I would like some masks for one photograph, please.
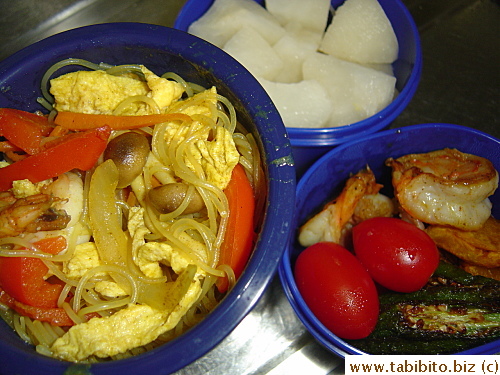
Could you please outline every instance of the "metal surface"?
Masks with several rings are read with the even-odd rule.
[[[422,79],[414,98],[408,107],[395,121],[392,126],[396,127],[429,122],[453,123],[476,128],[500,138],[498,102],[499,98],[499,40],[500,2],[492,0],[404,0],[420,29],[424,60]],[[176,374],[269,374],[273,375],[299,373],[318,374],[340,374],[344,372],[344,363],[313,340],[295,315],[286,298],[276,277],[256,307],[222,343],[202,358],[181,370]],[[168,26],[172,26],[176,16],[185,0],[60,0],[56,1],[22,0],[10,1],[0,0],[0,60],[36,41],[61,31],[90,24],[122,21],[143,22]]]

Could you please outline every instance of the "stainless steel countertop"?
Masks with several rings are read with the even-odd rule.
[[[441,122],[459,124],[479,129],[496,137],[500,137],[499,89],[500,85],[498,64],[500,60],[499,36],[500,6],[499,0],[403,0],[414,17],[420,32],[424,58],[422,79],[412,102],[394,122],[392,127],[431,122]],[[197,374],[269,374],[273,375],[299,373],[313,374],[344,374],[344,361],[327,351],[314,340],[295,315],[282,290],[277,275],[257,305],[232,333],[208,354],[177,372],[178,375]],[[61,31],[90,24],[109,22],[141,22],[172,26],[177,14],[186,0],[18,0],[12,1],[0,0],[0,60],[36,41]]]

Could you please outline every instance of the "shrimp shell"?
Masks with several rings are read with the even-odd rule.
[[[380,195],[379,190],[383,187],[376,182],[373,172],[368,167],[349,178],[339,196],[331,202],[325,205],[323,210],[310,219],[300,228],[299,241],[302,246],[310,246],[321,241],[328,241],[338,243],[344,246],[347,234],[354,224],[369,217],[383,215],[391,216],[393,212],[393,207],[391,201],[387,197]]]

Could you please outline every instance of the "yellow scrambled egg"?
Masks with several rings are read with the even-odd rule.
[[[159,77],[141,65],[146,82],[127,76],[116,76],[108,74],[104,71],[79,71],[66,74],[51,80],[51,86],[50,91],[55,100],[55,110],[94,114],[112,114],[123,101],[130,97],[145,97],[153,100],[154,106],[148,105],[141,101],[132,101],[119,110],[121,115],[143,115],[155,113],[156,111],[165,112],[168,106],[179,99],[184,91],[183,86],[176,82]]]
[[[61,337],[56,340],[51,347],[51,351],[56,358],[64,359],[70,361],[81,361],[92,355],[103,358],[125,352],[130,349],[148,344],[162,334],[173,329],[198,299],[201,293],[201,285],[198,278],[194,278],[190,283],[187,292],[175,306],[172,311],[159,310],[144,304],[131,304],[110,316],[90,319],[88,322],[79,324],[72,327]]]
[[[128,224],[128,229],[132,239],[132,251],[134,255],[134,261],[140,269],[147,277],[154,278],[161,278],[163,274],[160,264],[169,265],[176,274],[180,274],[192,262],[182,251],[163,242],[146,242],[144,238],[146,234],[150,233],[145,224],[144,219],[144,208],[132,207]],[[197,241],[186,235],[180,234],[179,240],[185,243],[197,257],[206,262],[207,254],[206,246],[202,243]],[[197,270],[197,276],[205,275],[202,271]]]
[[[27,179],[22,179],[24,180],[19,180],[13,181],[11,191],[15,198],[25,198],[32,195],[41,194],[43,187],[49,185],[53,180],[46,180],[35,184],[31,182],[31,181]]]
[[[224,127],[218,127],[216,131],[216,137],[213,141],[203,140],[196,142],[196,147],[192,148],[191,152],[195,159],[199,161],[205,172],[207,181],[223,190],[227,185],[231,178],[233,168],[238,164],[240,155],[237,150],[231,135]]]
[[[144,345],[154,340],[160,335],[175,328],[181,319],[197,300],[201,293],[201,287],[199,279],[195,278],[190,284],[187,292],[171,312],[158,310],[144,304],[130,304],[125,308],[108,317],[94,318],[85,323],[79,324],[72,327],[61,337],[54,342],[51,348],[53,355],[58,358],[70,361],[81,361],[92,355],[103,358],[125,352],[130,349]]]
[[[135,347],[144,345],[152,341],[165,331],[166,314],[146,305],[133,304],[108,317],[94,318],[85,323],[79,324],[70,328],[68,332],[54,342],[51,349],[55,357],[71,361],[80,361],[91,355],[105,357],[118,354]]]
[[[97,267],[102,265],[95,242],[86,242],[76,245],[76,246],[72,256],[69,260],[63,263],[63,273],[69,278],[76,280],[80,279],[89,271]],[[96,282],[95,290],[104,296],[109,297],[116,297],[125,296],[126,293],[116,282],[107,280],[103,280]],[[99,276],[105,275],[105,273],[99,272],[94,275]]]
[[[63,264],[63,271],[69,278],[74,279],[79,279],[84,276],[86,272],[96,267],[101,265],[98,253],[97,248],[94,242],[85,242],[87,243],[80,244],[76,246],[73,254],[72,258]]]
[[[203,93],[195,95],[183,102],[190,103],[188,102],[196,103],[196,105],[186,106],[181,107],[178,111],[192,117],[194,121],[188,126],[177,123],[169,123],[165,133],[165,141],[169,144],[173,142],[180,142],[186,137],[196,135],[196,140],[192,146],[188,151],[195,160],[200,163],[205,173],[207,182],[214,185],[223,190],[227,185],[231,178],[231,174],[233,169],[239,161],[240,156],[230,132],[225,127],[217,127],[215,135],[211,133],[211,128],[196,120],[201,116],[206,116],[212,121],[216,121],[214,112],[210,110],[209,106],[215,106],[217,102],[217,93],[215,87]],[[186,156],[184,161],[188,167],[195,170],[192,164]],[[199,100],[198,96],[202,96],[206,100]]]
[[[113,298],[126,296],[128,293],[123,289],[122,289],[120,285],[113,281],[109,280],[103,280],[96,282],[95,287],[94,289],[99,293],[104,296]]]

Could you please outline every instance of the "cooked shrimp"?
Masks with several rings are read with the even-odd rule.
[[[19,198],[9,205],[3,207],[0,211],[0,238],[14,236],[24,233],[32,233],[40,231],[61,229],[66,227],[70,219],[65,212],[58,210],[53,207],[54,200],[50,195],[44,194],[37,194],[23,198]]]
[[[395,206],[392,200],[387,196],[380,193],[374,194],[367,194],[362,197],[359,201],[356,206],[351,220],[354,226],[355,225],[365,220],[375,217],[388,217],[393,216],[396,212]]]
[[[420,154],[411,154],[395,159],[390,158],[385,163],[393,168],[392,179],[395,194],[402,209],[416,219],[429,224],[449,225],[465,230],[478,230],[491,215],[491,203],[488,197],[493,194],[498,186],[498,173],[490,161],[484,158],[464,153],[457,149],[446,149]]]
[[[73,227],[79,220],[84,208],[83,191],[83,181],[76,173],[68,172],[61,175],[53,182],[49,185],[43,188],[43,193],[59,198],[54,201],[53,208],[60,210],[64,210],[71,219],[67,227]]]
[[[338,197],[334,200],[326,205],[323,210],[308,221],[300,228],[299,241],[302,246],[310,246],[318,242],[325,241],[335,242],[344,245],[346,239],[346,235],[355,223],[370,217],[384,215],[391,216],[393,212],[393,208],[391,200],[379,193],[382,185],[376,183],[374,173],[368,168],[359,172],[348,179],[344,188]],[[363,201],[358,209],[357,206]]]

